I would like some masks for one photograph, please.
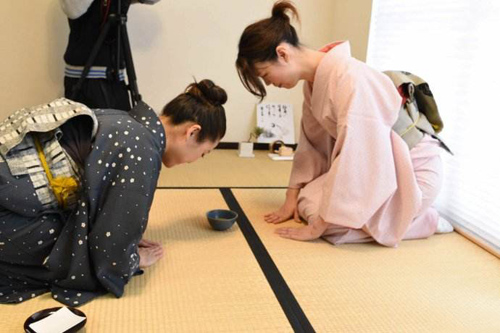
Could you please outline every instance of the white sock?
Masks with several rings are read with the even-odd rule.
[[[451,223],[442,217],[440,216],[438,220],[438,223],[436,231],[437,234],[449,233],[454,231],[454,229]]]

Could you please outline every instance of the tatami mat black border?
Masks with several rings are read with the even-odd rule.
[[[220,188],[221,193],[230,209],[238,213],[239,216],[237,222],[243,234],[273,291],[279,302],[292,327],[295,332],[315,332],[311,324],[297,301],[270,255],[254,229],[230,188]]]
[[[215,149],[238,149],[239,142],[220,142],[216,147]],[[269,150],[269,143],[254,143],[254,150]],[[297,147],[297,144],[287,144],[285,145],[294,149],[294,151]]]
[[[184,190],[182,189],[188,190],[215,189],[220,190],[218,189],[224,188],[219,186],[215,187],[210,186],[208,187],[199,186],[197,187],[178,187],[172,186],[174,187],[158,187],[155,189],[164,190],[170,190],[168,189],[175,190]],[[231,189],[287,189],[287,187],[273,187],[258,186],[254,187],[231,187]]]

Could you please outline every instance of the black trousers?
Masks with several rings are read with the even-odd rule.
[[[113,109],[128,111],[131,109],[130,98],[129,92],[124,81],[119,81],[103,79],[86,79],[77,97],[72,99],[83,104],[90,108]],[[71,99],[73,88],[78,82],[78,78],[74,78],[64,77],[65,97]]]

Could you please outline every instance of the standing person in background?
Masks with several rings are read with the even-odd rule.
[[[65,63],[65,76],[64,81],[65,97],[71,98],[74,88],[82,74],[86,63],[97,40],[110,14],[118,12],[118,0],[59,0],[63,11],[69,18],[70,33],[68,43],[64,57]],[[117,58],[117,31],[112,27],[103,43],[77,97],[73,99],[84,104],[90,108],[105,108],[129,111],[131,107],[129,94],[125,79],[125,65],[122,51],[118,60]],[[136,0],[121,0],[121,14],[126,15],[131,4],[137,2]],[[154,4],[160,0],[145,0],[140,3]],[[115,72],[117,61],[119,65],[119,73]]]
[[[435,233],[454,230],[431,206],[439,192],[442,180],[441,142],[430,135],[424,134],[420,142],[410,150],[406,142],[392,128],[398,118],[402,103],[402,97],[388,76],[351,57],[349,42],[334,42],[317,51],[301,45],[294,27],[290,23],[289,13],[298,18],[298,11],[290,1],[279,1],[274,4],[271,17],[257,22],[247,27],[241,36],[236,66],[242,83],[253,94],[263,99],[266,95],[265,84],[287,89],[295,87],[299,81],[304,80],[304,101],[300,137],[285,202],[281,208],[264,216],[268,223],[278,223],[301,216],[309,224],[301,228],[281,228],[276,231],[280,236],[297,240],[312,240],[321,237],[335,244],[374,241],[386,246],[397,246],[402,239],[414,239],[428,237]]]

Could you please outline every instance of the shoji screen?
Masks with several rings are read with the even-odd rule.
[[[380,70],[397,69],[410,71],[424,78],[429,84],[438,104],[444,123],[442,137],[454,152],[455,156],[443,153],[445,180],[436,206],[442,215],[450,220],[459,229],[478,239],[495,252],[500,254],[500,53],[500,0],[373,0],[372,15],[367,60],[368,64]]]

